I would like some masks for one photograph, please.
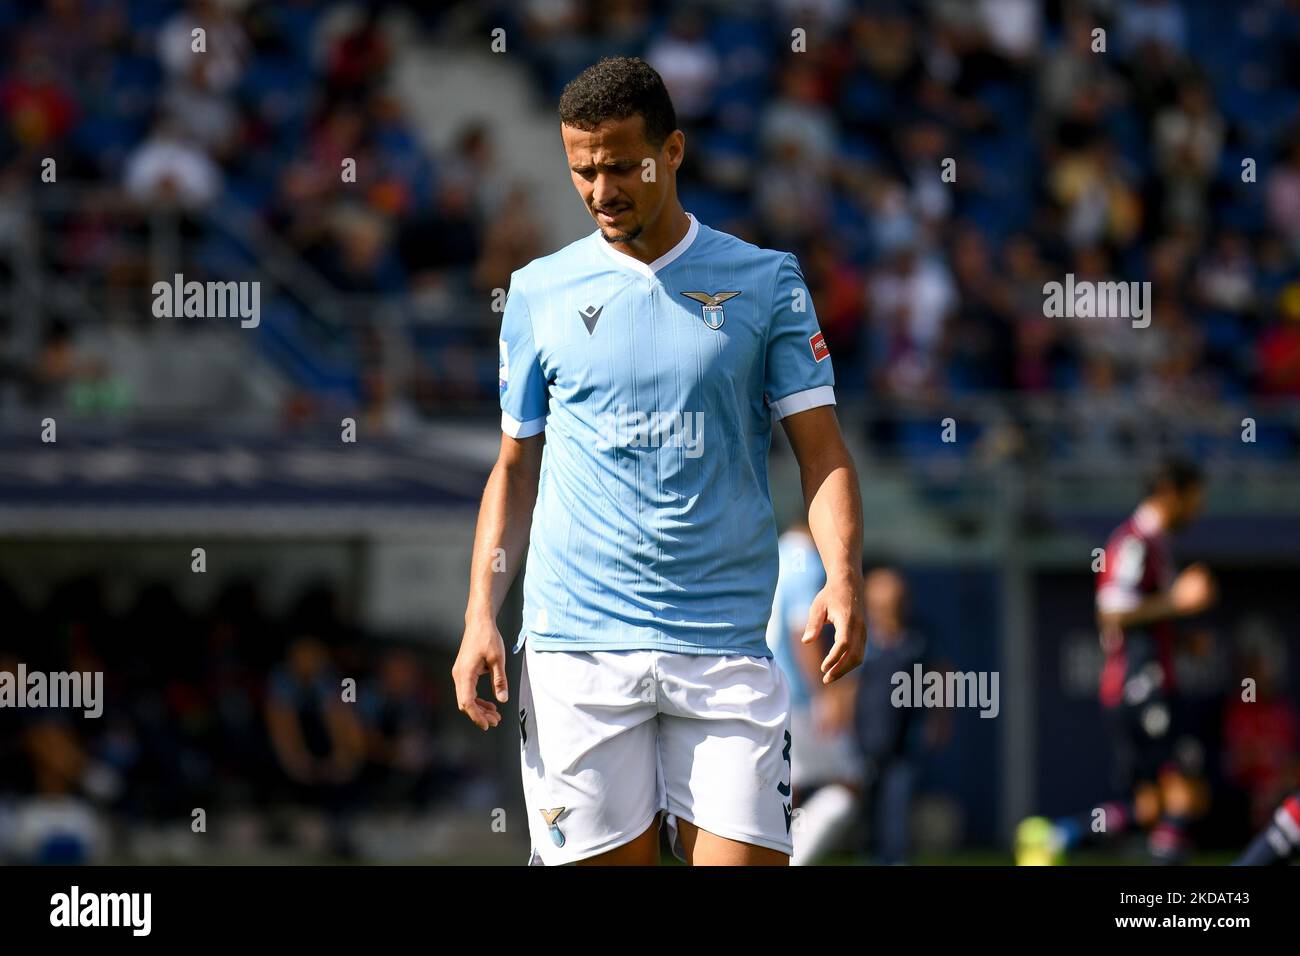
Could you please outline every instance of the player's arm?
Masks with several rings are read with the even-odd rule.
[[[326,724],[331,742],[331,751],[329,761],[329,772],[338,780],[351,779],[366,757],[365,734],[353,708],[340,700],[334,699],[326,712]]]
[[[272,696],[266,706],[266,717],[270,740],[275,757],[287,774],[296,780],[307,781],[313,778],[316,766],[303,740],[297,716],[292,709]]]
[[[862,508],[856,470],[842,436],[833,406],[823,405],[785,416],[781,420],[799,465],[802,488],[807,509],[808,524],[826,572],[826,584],[813,603],[801,642],[807,645],[814,641],[828,622],[835,628],[834,644],[819,666],[822,684],[829,684],[862,663],[866,638],[861,552],[863,528]]]
[[[502,719],[495,703],[477,696],[477,681],[484,674],[490,674],[496,700],[504,704],[508,699],[504,643],[495,621],[525,555],[538,488],[545,433],[521,439],[502,433],[500,453],[488,479],[480,507],[472,559],[469,596],[465,617],[465,627],[458,657],[452,669],[459,709],[483,730],[496,726]]]
[[[496,701],[504,704],[508,699],[504,643],[495,623],[506,594],[524,560],[538,491],[546,421],[549,411],[549,392],[538,349],[521,271],[512,275],[510,291],[506,299],[500,336],[499,382],[501,411],[501,446],[482,499],[473,550],[469,590],[461,648],[452,671],[459,709],[483,731],[501,722],[496,703],[477,697],[478,678],[489,673]]]
[[[1141,626],[1164,620],[1192,616],[1201,613],[1214,604],[1217,597],[1217,587],[1210,571],[1205,565],[1197,563],[1189,566],[1180,573],[1168,590],[1127,600],[1099,595],[1097,618],[1101,628],[1116,627],[1121,629]]]

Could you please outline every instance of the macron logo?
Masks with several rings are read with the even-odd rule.
[[[580,315],[590,335],[594,333],[594,329],[599,318],[603,310],[603,306],[598,308],[589,305],[586,309],[580,311]]]

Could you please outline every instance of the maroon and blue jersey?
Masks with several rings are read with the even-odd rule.
[[[1142,506],[1112,533],[1105,547],[1104,563],[1096,581],[1096,607],[1099,612],[1125,612],[1137,607],[1145,598],[1170,588],[1173,578],[1173,567],[1166,536],[1154,512]],[[1154,693],[1169,694],[1173,687],[1173,648],[1174,630],[1172,620],[1121,629],[1117,627],[1102,628],[1101,640],[1106,657],[1101,673],[1100,694],[1102,706],[1115,707],[1126,701],[1126,694],[1140,698],[1126,702],[1137,703]]]

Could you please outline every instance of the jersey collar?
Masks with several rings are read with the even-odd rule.
[[[686,252],[698,235],[699,223],[688,211],[687,216],[690,222],[687,233],[676,245],[651,263],[647,264],[627,254],[617,250],[601,236],[598,229],[594,239],[618,267],[630,270],[648,278],[653,278],[657,272],[670,264]]]

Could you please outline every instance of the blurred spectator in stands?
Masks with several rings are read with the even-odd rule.
[[[76,346],[72,330],[68,323],[56,318],[46,328],[39,351],[30,371],[29,382],[29,401],[39,406],[54,406],[69,400],[69,389],[81,384],[101,381],[107,372],[107,365],[100,359],[86,354]]]
[[[177,76],[162,95],[162,114],[185,141],[201,148],[217,161],[226,161],[234,155],[242,132],[243,119],[237,104],[227,92],[216,88],[211,79],[210,61],[200,54],[191,59],[191,68],[186,74]]]
[[[388,217],[359,204],[346,203],[336,206],[330,218],[330,230],[328,243],[317,250],[313,257],[322,274],[329,277],[339,292],[357,294],[383,294],[397,292],[404,284],[404,276],[391,241],[394,225]]]
[[[1071,111],[1081,91],[1089,91],[1094,98],[1098,108],[1105,111],[1121,101],[1124,94],[1122,83],[1116,75],[1109,59],[1094,52],[1092,30],[1098,25],[1082,13],[1081,8],[1072,7],[1066,12],[1063,44],[1049,50],[1042,63],[1040,74],[1039,101],[1046,115],[1052,122],[1060,119]]]
[[[488,226],[483,238],[482,249],[474,270],[473,287],[486,294],[497,288],[508,289],[511,273],[527,264],[533,259],[546,253],[541,226],[534,213],[531,196],[526,188],[517,185],[510,188],[504,197],[497,214],[487,220]]]
[[[1172,0],[1134,0],[1117,8],[1116,32],[1118,37],[1118,51],[1132,60],[1138,60],[1154,51],[1170,54],[1181,54],[1187,44],[1187,24],[1182,8]]]
[[[326,75],[328,95],[333,96],[343,95],[360,96],[385,82],[391,61],[391,48],[381,25],[383,5],[371,4],[366,7],[355,25],[346,31],[337,39],[327,55]]]
[[[179,206],[186,209],[198,209],[208,206],[217,198],[222,188],[222,173],[216,163],[171,120],[163,119],[155,127],[150,137],[141,143],[127,158],[124,185],[131,198],[146,206]]]
[[[792,139],[783,139],[775,142],[763,165],[756,173],[757,188],[755,198],[765,244],[784,249],[799,248],[812,236],[822,233],[829,223],[833,200],[828,181],[817,173],[816,165],[798,142]]]
[[[947,326],[957,306],[956,289],[943,259],[923,251],[914,239],[905,239],[892,249],[871,277],[869,287],[873,379],[884,394],[899,396],[932,394],[943,386],[938,352]]]
[[[978,0],[981,26],[987,35],[990,48],[994,54],[1021,66],[1028,66],[1038,53],[1042,34],[1042,5],[1036,0]]]
[[[1096,135],[1078,149],[1064,148],[1048,174],[1052,196],[1064,211],[1062,230],[1072,245],[1089,246],[1105,241],[1126,245],[1135,240],[1142,225],[1142,208],[1139,195],[1134,185],[1135,174],[1108,139]]]
[[[440,185],[430,208],[418,212],[403,223],[397,243],[402,263],[417,289],[434,285],[462,289],[467,287],[474,266],[479,258],[482,242],[480,221],[476,217],[473,205],[473,194],[464,183],[453,180]]]
[[[570,79],[605,53],[592,36],[594,9],[579,0],[523,0],[518,14],[523,26],[523,54],[529,58],[543,79],[542,90],[549,91],[553,100]]]
[[[718,54],[707,35],[707,23],[697,10],[683,8],[672,14],[666,33],[650,42],[643,58],[659,72],[672,99],[679,126],[688,132],[708,120],[713,110],[715,90],[720,79],[721,65]]]
[[[1196,290],[1201,304],[1210,309],[1239,314],[1250,310],[1255,304],[1256,294],[1254,279],[1256,268],[1249,241],[1243,234],[1235,230],[1223,230],[1214,240],[1196,272]]]
[[[834,113],[820,100],[817,73],[796,57],[786,62],[782,67],[778,95],[766,104],[760,119],[760,142],[765,151],[778,158],[796,157],[802,165],[804,176],[825,181],[830,176],[839,142],[837,124]]]
[[[64,80],[56,62],[30,44],[19,42],[19,54],[14,75],[0,83],[0,107],[6,118],[10,137],[22,149],[50,148],[65,139],[78,118],[79,109]]]
[[[193,74],[196,59],[200,59],[206,86],[215,91],[231,91],[241,79],[249,54],[249,47],[247,35],[232,5],[214,0],[190,0],[184,9],[174,14],[159,30],[157,40],[158,58],[168,73],[177,78],[187,77]],[[195,30],[203,30],[202,34],[196,37]]]
[[[343,703],[341,683],[333,668],[325,645],[315,637],[303,633],[289,644],[285,660],[272,672],[268,682],[266,717],[273,752],[292,801],[327,814],[331,849],[345,853],[348,847],[347,820],[359,795],[355,785],[362,768],[365,751],[365,737],[355,712],[355,703]]]
[[[1300,259],[1300,127],[1292,131],[1285,145],[1282,156],[1267,177],[1266,186],[1266,198],[1268,218],[1271,225],[1289,244],[1292,256]]]
[[[1014,298],[1006,283],[993,270],[988,242],[978,229],[965,224],[957,233],[952,257],[957,303],[946,337],[948,362],[955,385],[964,390],[1006,391],[1013,387],[1015,375]]]
[[[905,127],[900,131],[898,152],[909,189],[908,204],[921,222],[927,242],[941,239],[940,229],[944,221],[949,218],[954,206],[954,183],[945,183],[935,170],[941,170],[945,159],[953,156],[953,144],[943,126],[935,122],[921,121]],[[973,160],[960,163],[964,177],[973,177],[975,169]]]
[[[650,24],[650,0],[606,0],[601,4],[600,15],[592,25],[600,34],[600,45],[603,55],[636,55],[642,46]]]
[[[1156,115],[1153,131],[1156,165],[1161,175],[1157,180],[1164,193],[1164,218],[1167,223],[1203,225],[1208,215],[1208,187],[1218,173],[1218,165],[1226,134],[1226,124],[1214,106],[1210,92],[1203,80],[1191,79],[1181,85],[1177,102]]]
[[[366,775],[368,798],[385,807],[425,808],[437,798],[439,783],[444,783],[438,759],[436,733],[438,722],[433,688],[414,653],[407,648],[393,648],[384,653],[378,663],[376,676],[364,686],[359,701],[366,737]]]
[[[1257,344],[1257,359],[1260,391],[1265,395],[1276,396],[1300,397],[1300,283],[1291,283],[1278,298],[1277,316],[1260,337]]]
[[[473,121],[462,128],[456,137],[450,153],[443,159],[439,167],[438,178],[443,187],[468,192],[473,196],[474,213],[481,221],[490,221],[503,204],[509,188],[499,168],[490,132],[487,125],[481,121]]]

